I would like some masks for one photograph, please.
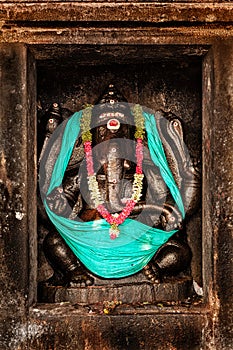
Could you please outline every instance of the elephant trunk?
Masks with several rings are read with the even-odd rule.
[[[121,185],[122,187],[123,169],[124,169],[123,164],[124,160],[119,158],[119,147],[115,142],[110,148],[107,157],[108,161],[104,169],[107,181],[106,202],[107,202],[108,210],[113,213],[118,212],[122,210],[124,205],[122,202],[121,197],[122,190]]]

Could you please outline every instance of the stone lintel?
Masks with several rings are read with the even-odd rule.
[[[200,55],[197,46],[212,45],[216,40],[233,38],[233,26],[230,22],[227,26],[214,24],[200,24],[190,23],[187,25],[183,24],[177,26],[177,23],[167,24],[160,27],[147,24],[142,26],[134,22],[132,26],[127,26],[127,22],[120,22],[115,26],[109,22],[104,23],[90,22],[45,22],[32,22],[28,21],[20,22],[10,22],[0,19],[0,42],[17,43],[24,43],[32,46],[36,52],[36,58],[42,56],[46,50],[46,46],[57,45],[69,46],[68,52],[73,51],[73,49],[79,45],[129,45],[133,46],[140,45],[170,45],[177,46],[186,45],[185,53],[195,54]],[[36,50],[36,44],[40,46]],[[192,46],[197,48],[192,50]]]

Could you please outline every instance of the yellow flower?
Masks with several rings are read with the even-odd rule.
[[[144,118],[142,112],[142,107],[140,105],[136,104],[133,108],[133,113],[136,127],[135,136],[136,139],[139,138],[143,139],[145,132],[144,128],[145,128],[144,122]]]

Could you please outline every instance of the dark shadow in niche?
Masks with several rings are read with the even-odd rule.
[[[62,119],[68,118],[73,112],[81,110],[85,104],[92,104],[97,100],[108,84],[113,82],[130,103],[138,103],[155,111],[161,110],[167,115],[177,116],[182,122],[184,133],[184,140],[191,156],[200,164],[201,160],[201,58],[185,58],[160,60],[133,58],[129,59],[129,64],[119,62],[118,64],[109,58],[102,66],[96,63],[85,65],[83,61],[76,64],[73,60],[64,62],[58,61],[38,61],[38,155],[40,153],[45,135],[45,128],[46,122],[50,115],[49,109],[54,102],[60,103]],[[154,284],[149,281],[142,272],[123,279],[104,279],[94,276],[96,285],[87,287],[72,286],[68,288],[51,286],[43,283],[54,274],[52,269],[45,258],[42,247],[44,239],[48,231],[38,214],[38,265],[39,301],[54,302],[69,301],[74,304],[93,304],[109,300],[118,300],[124,303],[130,304],[147,302],[152,303],[163,301],[181,301],[187,299],[192,293],[192,277],[200,286],[202,282],[201,266],[202,262],[201,251],[201,200],[199,208],[186,222],[186,230],[189,244],[192,251],[192,258],[191,267],[177,276],[165,278],[162,283]],[[90,55],[88,61],[91,62]]]

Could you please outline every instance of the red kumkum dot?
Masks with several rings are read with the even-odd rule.
[[[113,121],[112,119],[109,123],[110,126],[117,126],[119,122],[118,121],[114,119]]]

